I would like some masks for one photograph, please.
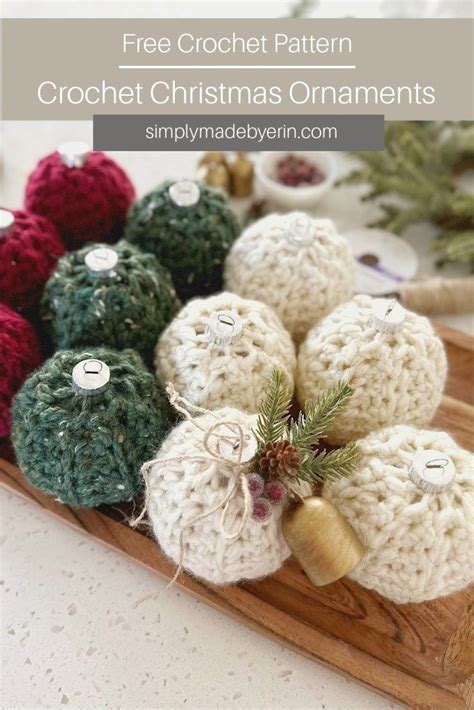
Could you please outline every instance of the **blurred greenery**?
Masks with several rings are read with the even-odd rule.
[[[381,227],[400,235],[412,224],[428,220],[438,227],[434,248],[439,254],[439,265],[449,262],[465,262],[474,268],[474,194],[466,192],[457,179],[462,172],[474,169],[474,122],[396,122],[387,124],[385,134],[385,150],[380,152],[359,152],[354,154],[360,159],[362,165],[340,181],[339,184],[367,184],[371,187],[362,200],[376,200],[382,216],[370,225]]]

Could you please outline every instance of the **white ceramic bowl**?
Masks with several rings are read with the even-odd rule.
[[[336,160],[330,152],[280,151],[260,152],[256,162],[256,176],[258,185],[263,196],[280,205],[291,209],[302,208],[310,208],[315,206],[336,180]],[[317,166],[325,178],[320,184],[296,187],[285,186],[276,180],[276,166],[280,159],[289,153],[303,158]]]

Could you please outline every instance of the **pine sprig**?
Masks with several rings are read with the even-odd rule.
[[[355,470],[360,460],[360,448],[354,443],[350,443],[344,447],[330,452],[322,451],[318,453],[312,452],[305,457],[300,467],[299,476],[301,479],[313,484],[317,482],[323,483],[328,480],[350,476]]]
[[[277,441],[285,434],[289,417],[289,410],[291,402],[291,393],[285,373],[281,370],[277,369],[273,371],[270,382],[266,390],[265,396],[260,406],[259,413],[255,430],[255,434],[261,450],[267,443]]]
[[[346,382],[342,382],[322,395],[307,407],[305,413],[300,413],[297,420],[289,424],[289,409],[291,402],[291,393],[285,373],[281,370],[275,370],[268,385],[260,410],[254,432],[258,443],[256,462],[257,471],[264,475],[263,466],[267,472],[269,458],[282,457],[276,467],[282,466],[283,478],[289,475],[285,466],[297,469],[297,473],[290,474],[294,479],[308,482],[313,486],[328,479],[349,476],[355,469],[359,459],[359,450],[356,444],[350,444],[340,449],[329,452],[323,451],[317,453],[312,449],[329,428],[352,394],[352,390]],[[283,442],[278,446],[268,446],[276,442]],[[291,460],[296,458],[296,464]]]
[[[306,406],[305,411],[300,413],[297,421],[293,422],[289,431],[289,441],[298,449],[306,449],[317,444],[320,438],[329,428],[338,414],[343,408],[352,394],[352,390],[346,382],[341,382],[332,389],[322,395],[314,402]]]

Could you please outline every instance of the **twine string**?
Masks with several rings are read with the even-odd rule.
[[[145,501],[140,515],[129,523],[135,528],[142,520],[150,504],[151,492],[149,473],[155,464],[179,463],[185,461],[225,463],[230,466],[235,474],[223,499],[208,510],[194,517],[183,526],[179,535],[179,557],[176,571],[167,588],[174,584],[183,570],[185,550],[184,538],[187,531],[199,522],[207,518],[222,509],[219,526],[223,539],[229,542],[239,538],[252,511],[252,497],[249,490],[246,476],[251,466],[251,461],[242,462],[244,447],[245,433],[240,421],[225,421],[206,409],[193,405],[178,394],[170,382],[166,389],[171,405],[198,429],[204,433],[203,444],[207,456],[191,456],[184,454],[179,456],[164,458],[159,457],[145,462],[141,468],[141,472],[145,485]],[[233,533],[227,529],[226,522],[231,503],[240,491],[244,499],[244,506],[239,526]],[[208,428],[200,426],[191,412],[210,415],[217,421]],[[225,442],[231,446],[231,455],[223,454],[219,447],[220,442]],[[219,434],[218,429],[225,426],[234,436]],[[213,442],[217,438],[217,447]]]

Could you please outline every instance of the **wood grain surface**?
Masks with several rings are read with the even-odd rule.
[[[424,604],[397,605],[347,579],[319,589],[313,586],[294,560],[290,560],[274,576],[257,582],[223,587],[208,586],[184,574],[177,583],[194,595],[251,627],[306,655],[335,669],[379,692],[413,708],[448,710],[473,707],[474,640],[473,635],[474,596],[472,589]],[[31,487],[13,463],[0,458],[0,480],[4,485],[37,503],[67,523],[91,535],[168,578],[174,574],[174,567],[164,556],[157,545],[148,535],[147,528],[132,530],[126,521],[133,511],[130,505],[90,510],[86,509],[72,510]],[[446,345],[450,367],[446,395],[432,425],[449,431],[462,446],[473,450],[474,412],[474,339],[439,324],[438,330]]]

